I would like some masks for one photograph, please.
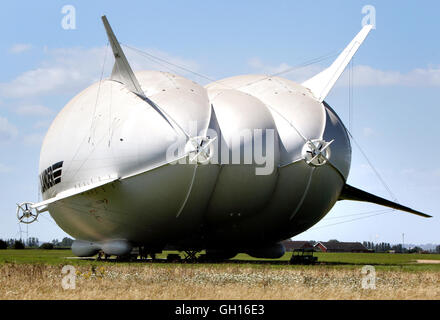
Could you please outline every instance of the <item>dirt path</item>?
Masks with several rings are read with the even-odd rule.
[[[440,264],[440,260],[417,260],[416,259],[417,263],[428,264]]]

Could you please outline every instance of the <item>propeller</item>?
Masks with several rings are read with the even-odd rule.
[[[28,224],[32,223],[37,220],[38,214],[39,216],[39,211],[31,206],[35,204],[31,202],[22,202],[24,203],[17,204],[17,217],[20,223]]]
[[[192,149],[189,153],[190,157],[190,162],[196,161],[199,164],[204,164],[208,162],[212,157],[214,153],[214,145],[212,144],[218,137],[210,138],[209,136],[205,137],[201,136],[197,136],[189,139],[187,146]]]

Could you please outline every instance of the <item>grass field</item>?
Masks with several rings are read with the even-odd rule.
[[[214,264],[210,263],[183,263],[115,262],[74,259],[70,250],[0,250],[0,299],[440,299],[440,264],[435,264],[436,260],[440,260],[440,255],[413,254],[349,253],[317,253],[320,263],[313,266],[287,265],[290,253],[281,258],[272,262],[261,259],[257,260],[243,254],[238,255],[230,262]],[[61,286],[64,275],[60,272],[65,265],[75,266],[76,288],[72,290],[66,290]],[[375,289],[362,289],[362,280],[364,276],[361,272],[363,265],[372,265],[376,268]],[[434,263],[417,263],[417,260],[430,260]]]

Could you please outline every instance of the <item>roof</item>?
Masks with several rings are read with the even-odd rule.
[[[285,240],[281,242],[284,246],[285,246],[286,250],[298,249],[307,248],[313,248],[313,244],[312,244],[308,241],[297,241]]]
[[[364,251],[368,250],[362,243],[358,242],[344,242],[334,241],[331,241],[327,242],[318,242],[315,246],[319,244],[323,245],[327,250],[335,250],[354,251]]]

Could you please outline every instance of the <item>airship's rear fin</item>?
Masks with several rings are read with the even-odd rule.
[[[111,79],[122,83],[131,91],[143,97],[145,97],[143,90],[142,90],[138,81],[133,72],[123,51],[106,17],[107,16],[102,16],[102,20],[107,33],[108,38],[115,58],[115,64],[112,72]]]
[[[425,214],[407,207],[391,201],[385,199],[374,195],[346,184],[343,189],[339,198],[339,200],[349,200],[369,202],[381,205],[395,209],[407,212],[424,217],[429,218],[433,216]]]
[[[332,65],[318,74],[306,81],[301,84],[307,88],[309,88],[316,98],[321,102],[323,101],[330,91],[349,63],[360,46],[366,38],[368,34],[372,29],[372,25],[365,25],[362,29],[357,35],[343,51],[333,63]]]

